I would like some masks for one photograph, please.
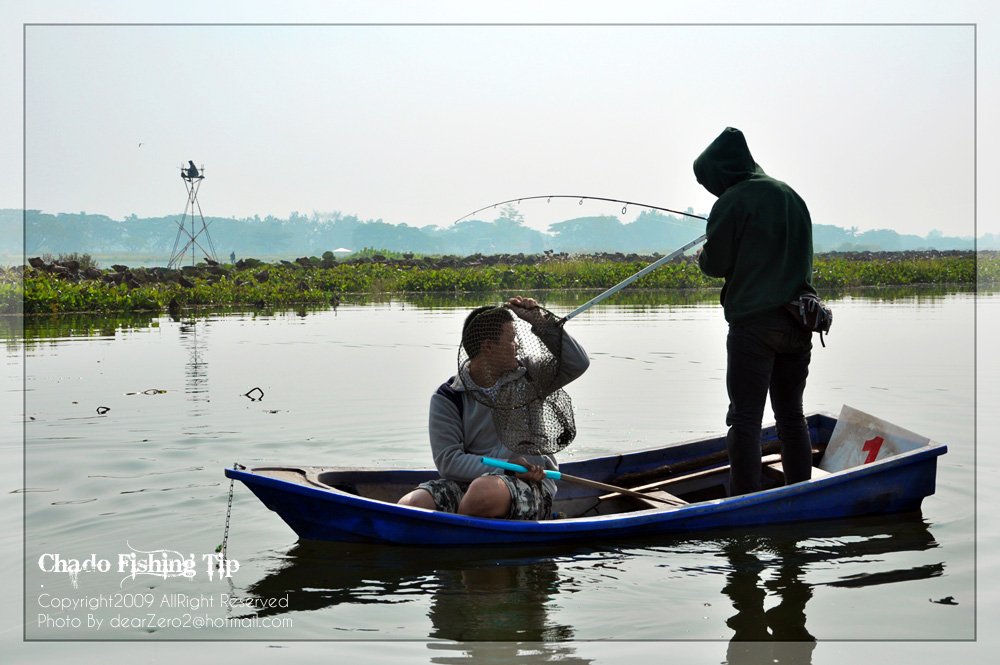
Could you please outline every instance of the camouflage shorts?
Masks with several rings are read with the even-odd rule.
[[[528,482],[512,476],[494,474],[506,484],[511,496],[511,507],[506,519],[529,520],[542,520],[551,518],[552,504],[552,496],[538,483]],[[418,485],[418,489],[423,489],[432,495],[437,509],[444,512],[456,513],[459,505],[470,483],[445,479],[436,479]]]

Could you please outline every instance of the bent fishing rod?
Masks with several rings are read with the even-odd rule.
[[[500,202],[480,208],[460,218],[452,223],[457,223],[462,221],[469,217],[485,210],[510,203],[519,203],[523,201],[545,199],[550,202],[553,199],[579,199],[581,206],[584,200],[592,200],[617,203],[623,204],[622,214],[624,214],[628,206],[637,206],[703,220],[708,218],[695,214],[642,203],[610,198],[591,196],[555,195],[550,195],[546,196],[536,196],[522,197]]]
[[[702,235],[649,265],[574,310],[563,318],[560,323],[563,324],[593,306],[618,292],[627,286],[692,248],[704,242],[707,237],[706,233]],[[596,200],[623,204],[622,213],[624,214],[627,206],[631,205],[668,212],[707,221],[706,217],[652,205],[610,198],[587,196],[558,195],[536,196],[524,197],[500,202],[478,209],[453,222],[457,223],[484,210],[511,203],[531,200],[561,198],[579,199],[581,206],[584,200]]]

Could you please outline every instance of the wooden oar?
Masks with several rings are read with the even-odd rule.
[[[651,500],[673,506],[688,505],[681,499],[671,495],[661,498],[664,493],[660,493],[661,496],[657,497],[646,495],[626,489],[584,478],[574,476],[556,471],[545,470],[545,475],[549,478],[587,486],[606,491],[635,497],[647,500]],[[482,457],[481,462],[486,465],[522,473],[529,472],[526,467],[505,461],[486,457]]]

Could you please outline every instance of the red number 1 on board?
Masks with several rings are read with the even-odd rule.
[[[867,464],[874,462],[884,441],[882,437],[877,436],[870,440],[866,441],[863,450],[868,451],[868,455],[864,463]]]

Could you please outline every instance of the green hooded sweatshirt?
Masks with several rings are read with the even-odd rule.
[[[813,255],[811,220],[805,202],[788,185],[765,174],[752,158],[742,131],[729,127],[693,162],[697,181],[718,198],[707,220],[707,239],[699,258],[700,269],[707,275],[726,279],[720,295],[726,320],[731,323],[746,322],[775,309],[805,293],[815,293],[812,283]]]

